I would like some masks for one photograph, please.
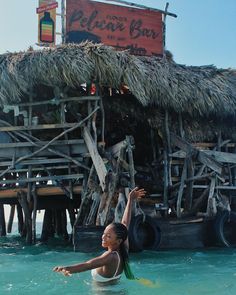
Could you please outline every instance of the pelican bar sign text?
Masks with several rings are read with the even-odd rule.
[[[89,40],[95,43],[101,43],[112,46],[118,49],[129,49],[132,54],[141,55],[163,55],[163,49],[162,17],[162,13],[154,11],[127,7],[84,0],[67,0],[66,15],[66,21],[67,25],[66,40],[67,43],[78,43]]]

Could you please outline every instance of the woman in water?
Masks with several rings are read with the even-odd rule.
[[[91,273],[94,280],[98,282],[107,282],[114,281],[120,278],[123,271],[128,279],[135,279],[129,267],[128,260],[128,252],[129,248],[128,239],[128,230],[130,223],[131,218],[132,206],[134,200],[145,196],[146,193],[144,189],[139,189],[136,187],[128,194],[128,199],[121,223],[111,223],[106,227],[102,236],[102,247],[107,248],[107,251],[101,255],[85,262],[69,266],[56,266],[53,271],[62,273],[66,276],[69,276],[74,273],[85,272],[83,271],[91,270]]]

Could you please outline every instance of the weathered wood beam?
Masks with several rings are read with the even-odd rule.
[[[14,220],[15,208],[16,206],[15,205],[11,205],[10,211],[9,218],[7,226],[7,233],[11,233],[12,229],[13,221]]]
[[[223,163],[231,163],[236,164],[236,154],[232,153],[222,152],[218,151],[206,150],[207,151],[203,151],[208,155],[211,156],[216,160]]]
[[[0,236],[6,236],[6,224],[5,220],[4,205],[2,204],[0,204]]]
[[[50,209],[46,209],[44,213],[43,223],[41,236],[41,240],[42,242],[46,242],[47,241],[49,237],[53,237],[55,232],[55,229],[53,225],[53,211]]]
[[[41,159],[40,157],[33,160],[25,160],[21,162],[21,165],[27,166],[30,165],[37,165],[51,164],[70,163],[71,161],[72,160],[61,158],[54,158],[48,159],[50,158]],[[1,161],[0,163],[0,167],[8,166],[12,164],[12,161]],[[27,172],[27,169],[11,169],[7,172]],[[63,166],[55,165],[56,166],[47,167],[47,169],[57,169],[58,166],[60,170],[61,168],[62,170]],[[44,170],[44,168],[36,167],[38,168],[31,168],[34,170],[41,171],[39,170]],[[73,159],[80,161],[81,161],[81,159],[80,157],[76,157]],[[6,170],[0,170],[0,173],[2,173]],[[77,165],[73,166],[76,167],[77,167]]]
[[[73,101],[78,102],[89,101],[93,101],[100,100],[100,97],[98,96],[83,96],[79,97],[73,97],[65,98],[55,99],[55,98],[48,100],[40,100],[39,98],[39,101],[23,103],[20,103],[16,105],[8,105],[12,107],[13,106],[19,107],[32,106],[42,105],[49,104],[53,105],[54,104],[58,105],[58,103],[63,102],[68,102]]]
[[[84,139],[90,154],[92,160],[94,165],[97,172],[98,177],[100,182],[100,185],[103,191],[104,191],[105,187],[105,178],[107,174],[107,170],[102,158],[101,157],[98,152],[96,145],[87,127],[84,127],[83,130],[83,137]]]
[[[32,241],[34,245],[36,242],[36,225],[37,209],[38,199],[37,197],[35,184],[34,183],[32,190],[33,204],[33,208],[32,225]]]
[[[204,151],[199,150],[195,148],[190,144],[189,143],[173,133],[171,133],[172,144],[176,146],[181,149],[188,154],[191,154],[192,156],[197,158],[197,160],[209,167],[211,169],[215,171],[219,174],[223,173],[222,172],[222,165],[212,157],[209,155]]]
[[[10,180],[0,180],[0,184],[5,184],[26,183],[39,182],[52,180],[56,180],[61,181],[59,180],[77,179],[81,179],[83,178],[83,174],[74,174],[70,175],[64,175],[50,176],[46,176],[26,178],[21,178]]]
[[[50,196],[65,195],[65,194],[61,187],[47,186],[48,187],[43,187],[37,188],[36,186],[36,194],[39,196]],[[8,189],[0,190],[0,199],[15,198],[17,198],[17,193],[21,191],[25,191],[23,192],[27,193],[27,188],[10,188],[12,189]],[[82,188],[81,186],[74,186],[73,189],[73,193],[76,194],[81,194]],[[68,189],[68,186],[65,187]]]
[[[26,235],[26,229],[24,221],[23,213],[21,205],[17,202],[17,210],[18,226],[18,232],[20,233],[21,237],[25,237]],[[20,193],[20,190],[19,191]]]
[[[101,201],[99,207],[96,221],[96,225],[104,225],[109,223],[109,219],[110,207],[111,201],[114,196],[114,195],[117,185],[119,179],[121,166],[121,162],[124,158],[125,152],[127,145],[127,144],[126,140],[123,146],[120,150],[118,159],[117,160],[116,168],[115,172],[111,172],[107,178],[107,184],[106,191],[102,194]]]
[[[26,230],[27,228],[26,237],[26,243],[28,244],[32,244],[32,225],[31,210],[27,201],[27,196],[23,191],[19,191],[21,192],[18,192],[18,200],[24,212],[25,218]]]
[[[210,186],[209,193],[208,201],[206,214],[210,217],[211,216],[215,216],[216,212],[217,212],[216,205],[216,201],[214,195],[215,190],[216,186],[216,177],[212,177],[211,180]]]
[[[89,214],[88,215],[85,221],[85,225],[88,226],[88,225],[92,225],[96,224],[96,218],[98,209],[100,202],[101,197],[99,193],[97,192],[93,192],[92,197],[93,202],[92,203]]]

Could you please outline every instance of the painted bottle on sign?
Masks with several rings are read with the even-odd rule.
[[[44,14],[43,18],[41,18],[40,23],[40,41],[44,43],[54,43],[54,22],[52,18],[50,17],[50,13],[46,11]]]

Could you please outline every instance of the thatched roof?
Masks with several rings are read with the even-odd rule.
[[[213,116],[220,117],[235,116],[236,112],[236,70],[230,69],[218,69],[213,66],[205,66],[197,67],[180,65],[168,59],[160,59],[156,57],[139,57],[131,55],[126,51],[116,51],[110,47],[87,43],[79,45],[71,44],[60,46],[56,48],[37,51],[30,51],[15,53],[7,53],[0,56],[0,105],[13,104],[23,100],[30,87],[42,84],[53,86],[63,86],[67,85],[75,88],[86,82],[96,81],[102,85],[118,89],[122,83],[127,85],[132,93],[143,106],[154,105],[161,109],[167,108],[177,113],[183,113],[193,117],[204,117]]]

